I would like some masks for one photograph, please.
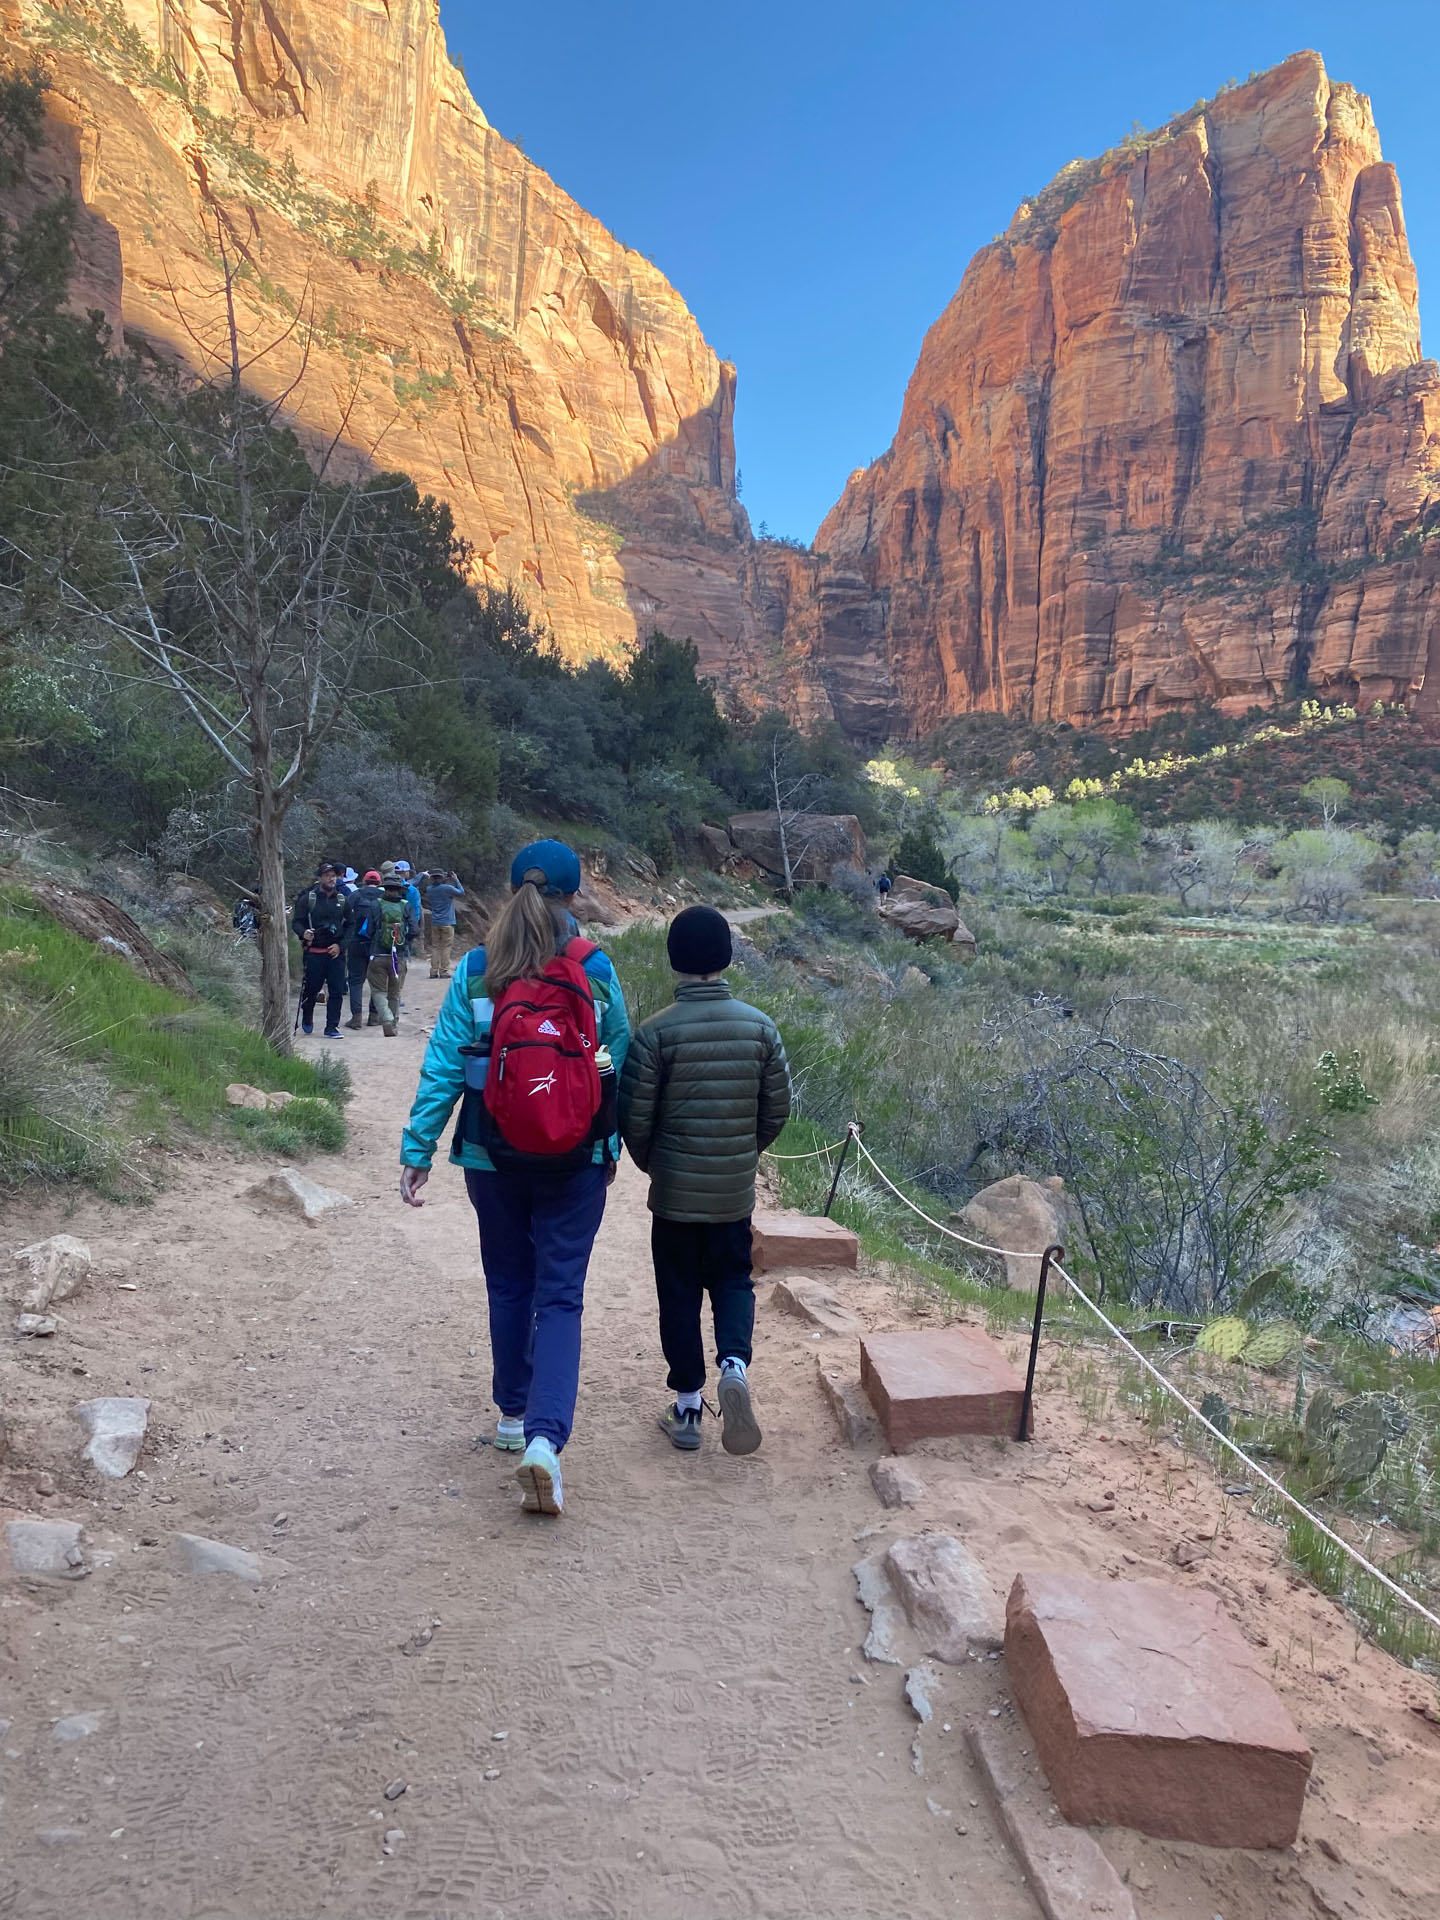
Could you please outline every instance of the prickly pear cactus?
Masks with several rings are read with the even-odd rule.
[[[1321,1447],[1328,1445],[1337,1421],[1337,1408],[1333,1395],[1326,1389],[1321,1389],[1313,1396],[1305,1413],[1304,1428],[1307,1439],[1315,1446]]]
[[[1238,1361],[1252,1337],[1251,1330],[1245,1321],[1232,1315],[1211,1322],[1203,1328],[1197,1339],[1196,1345],[1199,1350],[1227,1361]]]
[[[1381,1463],[1389,1441],[1384,1410],[1377,1398],[1361,1397],[1347,1403],[1341,1410],[1340,1425],[1333,1444],[1338,1479],[1347,1484],[1367,1480]]]
[[[1263,1326],[1248,1339],[1240,1358],[1247,1364],[1268,1371],[1279,1368],[1294,1355],[1302,1344],[1302,1336],[1299,1329],[1289,1322],[1275,1321]]]

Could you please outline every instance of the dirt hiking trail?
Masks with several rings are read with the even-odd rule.
[[[521,1514],[512,1462],[479,1442],[494,1422],[475,1224],[458,1173],[441,1164],[419,1214],[398,1203],[396,1148],[441,986],[412,970],[400,1037],[348,1032],[338,1048],[355,1075],[351,1146],[305,1170],[357,1202],[315,1229],[261,1210],[246,1194],[268,1166],[218,1147],[176,1156],[155,1206],[12,1207],[9,1247],[63,1229],[88,1241],[97,1266],[51,1342],[2,1341],[11,1464],[0,1475],[0,1522],[22,1515],[81,1520],[100,1566],[71,1583],[0,1579],[0,1916],[143,1920],[865,1920],[884,1914],[1034,1920],[1035,1906],[962,1743],[966,1721],[992,1715],[1024,1753],[1000,1659],[947,1669],[933,1722],[918,1726],[897,1667],[867,1664],[851,1565],[890,1539],[935,1523],[961,1535],[1003,1593],[1019,1568],[1057,1566],[1213,1585],[1249,1635],[1318,1754],[1301,1846],[1284,1854],[1227,1854],[1108,1832],[1099,1836],[1147,1920],[1257,1920],[1290,1913],[1411,1919],[1437,1911],[1440,1732],[1410,1709],[1434,1690],[1361,1644],[1338,1610],[1286,1576],[1279,1535],[1226,1501],[1211,1476],[1122,1414],[1091,1430],[1058,1384],[1065,1359],[1047,1348],[1035,1445],[941,1442],[910,1455],[927,1488],[915,1510],[882,1510],[866,1475],[870,1452],[845,1448],[816,1386],[816,1353],[851,1349],[762,1303],[752,1378],[766,1443],[753,1459],[731,1460],[709,1421],[702,1455],[676,1455],[654,1424],[664,1403],[642,1178],[622,1167],[590,1268],[577,1430],[565,1457],[566,1517],[551,1523]],[[110,1392],[151,1397],[150,1431],[137,1474],[104,1483],[82,1462],[74,1402]],[[868,1325],[915,1325],[940,1309],[866,1272],[845,1293]],[[261,1583],[186,1568],[175,1536],[198,1534],[262,1555]],[[1189,1571],[1171,1558],[1180,1539],[1198,1545]]]

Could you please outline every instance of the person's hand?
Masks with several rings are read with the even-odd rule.
[[[338,944],[333,944],[328,947],[327,952],[331,958],[339,957],[341,949]]]
[[[310,945],[314,937],[313,929],[306,928],[302,933],[301,938],[302,944],[307,947]]]
[[[399,1191],[403,1202],[410,1207],[419,1208],[426,1204],[421,1192],[429,1178],[429,1169],[410,1166],[402,1168]]]

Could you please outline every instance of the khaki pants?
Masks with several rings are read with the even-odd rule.
[[[393,1033],[398,1023],[401,996],[407,972],[407,960],[403,957],[398,960],[398,973],[392,975],[389,956],[372,958],[367,973],[367,980],[376,1010],[379,1014],[386,1033]]]
[[[455,932],[454,925],[432,925],[430,945],[431,978],[448,978],[452,972],[451,955]]]

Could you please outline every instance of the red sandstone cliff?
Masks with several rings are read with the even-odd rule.
[[[858,737],[927,728],[949,713],[993,709],[1095,724],[1131,725],[1207,695],[1236,710],[1271,701],[1304,677],[1324,696],[1440,703],[1440,663],[1425,686],[1440,605],[1440,477],[1440,368],[1420,358],[1416,283],[1393,169],[1384,163],[1368,99],[1328,79],[1319,56],[1307,52],[1094,163],[1074,163],[973,260],[954,299],[926,337],[891,450],[851,481],[814,542],[821,560],[788,559],[772,570],[789,658],[812,712],[832,711]]]
[[[327,440],[345,418],[350,445],[449,501],[483,578],[517,581],[572,658],[614,652],[654,624],[694,638],[714,665],[734,652],[744,623],[740,563],[749,527],[734,495],[733,370],[715,357],[680,297],[648,259],[624,247],[489,124],[448,55],[432,0],[27,0],[0,0],[6,54],[13,62],[37,56],[53,80],[51,138],[40,168],[84,195],[78,294],[163,352],[200,364],[221,334],[215,220],[222,217],[247,265],[241,312],[250,352],[303,322],[250,372],[258,387],[280,393],[303,371],[293,402],[300,426]],[[502,97],[512,81],[484,76]]]

